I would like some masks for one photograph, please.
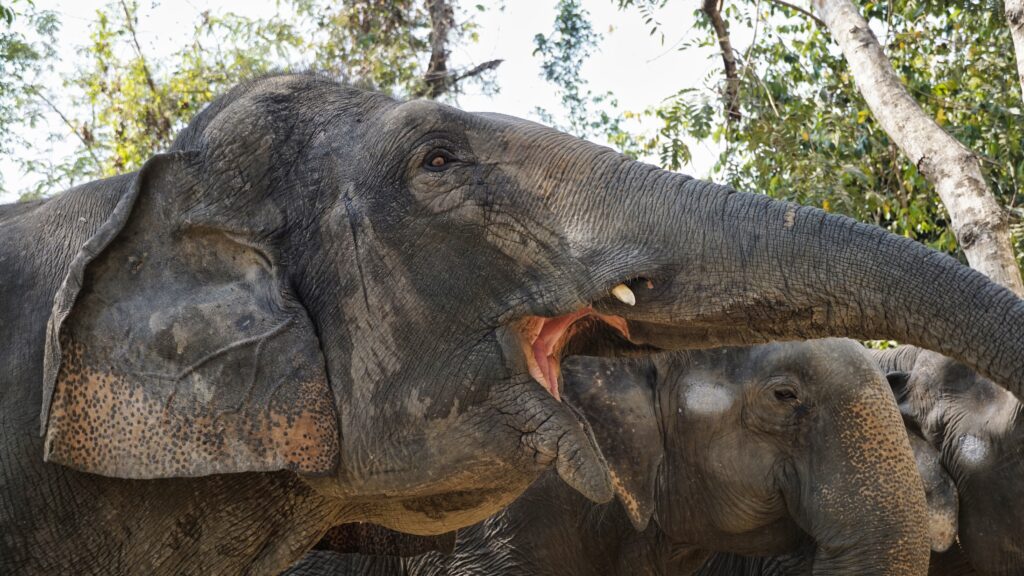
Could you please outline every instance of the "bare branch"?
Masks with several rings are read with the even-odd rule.
[[[1007,216],[994,197],[982,172],[978,156],[942,129],[915,101],[895,71],[866,21],[849,0],[813,0],[813,6],[827,26],[849,65],[856,84],[875,118],[888,135],[934,187],[950,215],[951,226],[971,266],[1020,295],[1024,294],[1024,286],[1011,244]]]
[[[708,17],[717,36],[720,45],[726,81],[725,100],[727,120],[731,122],[741,118],[741,113],[739,107],[739,89],[740,83],[734,51],[729,35],[728,26],[721,13],[721,8],[717,0],[703,0],[701,10]]]
[[[102,164],[95,152],[93,142],[87,140],[83,134],[65,114],[48,98],[39,90],[35,90],[35,95],[39,97],[53,112],[57,114],[70,131],[79,139],[98,168],[102,168]]]
[[[462,73],[457,73],[452,76],[451,84],[456,84],[464,79],[477,76],[487,71],[495,69],[503,62],[503,59],[493,59],[477,65]]]
[[[447,64],[448,55],[447,46],[449,31],[454,25],[454,15],[453,10],[446,0],[426,0],[431,23],[430,43],[431,47],[431,54],[429,64],[424,77],[425,88],[422,94],[425,98],[435,99],[449,90],[454,82],[453,76],[448,73]]]
[[[812,20],[820,27],[827,28],[825,22],[809,11],[796,5],[790,3],[783,0],[768,0],[775,4],[792,10]]]
[[[504,61],[500,59],[486,61],[463,71],[449,70],[447,43],[450,30],[455,26],[453,9],[447,0],[426,0],[431,23],[430,43],[431,53],[429,64],[423,78],[423,88],[414,93],[414,96],[435,99],[454,89],[460,81],[480,75],[487,71],[495,69]]]

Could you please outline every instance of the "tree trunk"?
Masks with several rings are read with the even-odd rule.
[[[732,46],[727,24],[722,15],[719,0],[703,0],[701,10],[708,18],[716,34],[720,46],[726,80],[725,93],[724,97],[727,121],[732,122],[741,117],[739,102],[739,89],[740,83],[734,50]]]
[[[935,188],[948,211],[953,230],[971,266],[1020,295],[1024,295],[1024,285],[1013,253],[1007,219],[984,179],[978,157],[946,132],[927,115],[909,93],[895,72],[868,24],[849,0],[812,0],[813,7],[831,32],[849,65],[857,86],[876,119],[889,136]]]
[[[1024,0],[1004,0],[1004,6],[1005,16],[1012,36],[1017,64],[1018,77],[1022,90],[1022,97],[1024,97]]]
[[[431,24],[430,42],[431,48],[431,54],[427,70],[424,76],[424,81],[426,85],[424,96],[431,99],[435,99],[447,91],[450,86],[449,72],[447,66],[448,51],[447,46],[449,30],[454,26],[454,15],[453,10],[446,0],[427,0],[427,6]]]

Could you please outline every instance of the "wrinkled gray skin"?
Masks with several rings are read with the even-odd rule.
[[[972,568],[956,542],[957,533],[959,500],[955,484],[941,463],[940,454],[919,435],[919,430],[908,422],[906,431],[913,451],[917,470],[925,490],[928,517],[927,524],[928,539],[932,552],[928,565],[928,576],[969,576],[977,573]],[[733,553],[719,552],[712,555],[697,572],[697,576],[806,576],[812,573],[814,550],[812,546],[807,546],[797,552],[773,556],[745,556]]]
[[[378,574],[413,576],[689,574],[715,550],[754,554],[778,553],[809,548],[813,574],[923,574],[926,570],[928,541],[924,496],[902,422],[882,374],[857,342],[835,339],[661,355],[635,361],[576,357],[565,362],[565,397],[588,421],[618,483],[644,488],[625,491],[641,497],[602,505],[590,503],[553,475],[546,475],[504,511],[469,529],[460,530],[453,554],[432,553],[407,560],[316,552],[289,572],[290,576]],[[640,533],[628,519],[652,505],[654,521]]]
[[[1021,403],[1005,389],[958,362],[929,351],[905,346],[874,353],[887,373],[903,415],[941,455],[942,464],[954,480],[960,498],[959,521],[959,543],[977,573],[985,575],[1024,575],[1024,454],[1024,423],[1021,419]]]
[[[196,116],[166,153],[151,158],[139,172],[84,184],[45,202],[0,208],[0,573],[114,573],[132,568],[152,573],[270,573],[292,563],[334,524],[363,520],[419,534],[441,533],[482,520],[508,503],[549,467],[591,499],[606,500],[614,495],[606,469],[576,418],[531,378],[520,335],[530,316],[562,316],[590,306],[616,318],[629,341],[592,317],[578,322],[556,357],[571,353],[607,354],[839,335],[902,340],[949,354],[1021,393],[1024,378],[1024,303],[972,270],[904,238],[850,220],[666,172],[534,123],[499,115],[467,113],[431,102],[400,102],[311,76],[278,76],[240,85]],[[629,281],[637,301],[632,308],[608,296],[612,286]]]

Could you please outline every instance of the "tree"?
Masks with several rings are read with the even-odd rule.
[[[873,116],[843,55],[834,51],[828,31],[812,13],[778,0],[736,0],[721,7],[722,17],[731,24],[730,37],[752,38],[746,46],[734,47],[737,63],[739,109],[743,116],[730,120],[726,111],[726,82],[716,81],[701,89],[685,90],[646,113],[661,120],[656,148],[664,164],[678,169],[688,158],[683,136],[716,140],[723,148],[711,176],[734,186],[845,213],[955,254],[963,247],[956,240],[945,205],[914,161],[908,159]],[[865,2],[864,16],[883,32],[884,49],[896,73],[927,116],[980,158],[983,177],[1011,222],[1011,230],[1020,230],[1021,212],[1017,193],[1024,170],[1024,120],[1017,90],[1008,91],[1005,79],[1017,76],[1008,30],[1003,15],[976,0]],[[696,41],[703,46],[720,45],[712,23],[698,10],[696,28],[707,32]],[[635,3],[619,0],[628,8]]]
[[[1022,93],[1022,97],[1024,97],[1024,0],[1004,0],[1004,11],[1013,41],[1014,49],[1016,56],[1018,75],[1018,80],[1021,85]]]
[[[535,112],[546,123],[583,138],[603,138],[628,156],[637,157],[650,151],[650,144],[623,129],[625,114],[620,111],[613,93],[596,94],[588,88],[588,84],[582,73],[583,65],[597,47],[602,36],[594,30],[589,20],[589,14],[578,0],[558,0],[553,28],[549,34],[535,34],[533,54],[541,56],[541,75],[549,82],[555,85],[567,120],[566,124],[560,124],[550,111],[538,107]]]
[[[189,43],[164,60],[146,53],[136,30],[141,7],[136,0],[116,0],[97,13],[89,45],[82,50],[87,60],[74,74],[64,79],[63,100],[38,90],[32,93],[63,120],[64,136],[69,133],[81,143],[76,153],[58,165],[24,162],[24,168],[43,177],[29,195],[34,197],[62,189],[78,181],[133,170],[152,154],[167,147],[180,128],[213,97],[237,82],[277,70],[313,70],[399,96],[439,98],[458,93],[469,81],[491,88],[489,73],[501,63],[498,59],[474,65],[457,65],[451,60],[450,46],[475,41],[476,27],[471,14],[464,14],[449,0],[402,1],[362,0],[342,3],[326,0],[289,0],[278,15],[261,21],[232,13],[201,12]],[[4,118],[16,122],[18,115],[0,110]]]
[[[925,114],[896,74],[868,24],[849,0],[814,0],[814,7],[844,54],[858,88],[879,123],[904,154],[912,161],[936,190],[950,215],[951,226],[971,266],[1020,295],[1024,295],[1024,285],[1013,254],[1008,226],[1002,210],[988,187],[978,159],[973,152],[947,133],[929,116]]]
[[[27,144],[19,137],[17,128],[21,126],[34,126],[44,114],[45,101],[38,98],[42,90],[38,77],[47,67],[54,54],[55,37],[58,30],[58,21],[52,12],[35,10],[29,2],[0,3],[0,155],[10,155],[17,147]],[[16,18],[23,21],[26,32],[15,31],[11,27]],[[0,192],[4,190],[2,176],[0,176]]]

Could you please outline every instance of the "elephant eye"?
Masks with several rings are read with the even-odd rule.
[[[770,391],[775,400],[784,403],[794,403],[800,401],[800,395],[797,387],[792,377],[783,375],[770,377],[765,383],[767,390],[765,391]]]
[[[445,170],[450,167],[453,161],[451,154],[444,150],[434,150],[426,155],[423,165],[425,169],[435,172],[440,172]]]
[[[773,390],[774,397],[778,400],[784,402],[791,402],[797,400],[797,396],[796,392],[792,389],[787,387],[780,387]]]

